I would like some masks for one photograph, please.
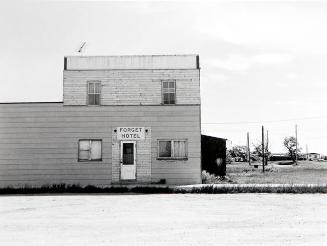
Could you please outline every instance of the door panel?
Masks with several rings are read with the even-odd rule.
[[[121,159],[120,157],[121,163],[121,180],[135,180],[136,178],[136,159],[135,161],[136,153],[136,143],[132,141],[122,141],[121,144]]]
[[[123,143],[123,165],[133,165],[134,163],[134,143]]]

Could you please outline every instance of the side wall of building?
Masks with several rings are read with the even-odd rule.
[[[200,118],[200,105],[162,106],[95,106],[91,107],[81,106],[65,106],[61,103],[29,103],[27,104],[0,104],[0,187],[17,186],[38,186],[58,183],[105,186],[111,184],[112,166],[112,128],[119,126],[142,126],[151,127],[151,181],[155,182],[165,178],[168,184],[188,184],[201,182],[201,152],[201,141],[199,116]],[[169,161],[157,160],[157,140],[161,138],[183,138],[188,140],[188,160],[180,161]],[[102,162],[78,162],[78,139],[92,139],[102,139]]]

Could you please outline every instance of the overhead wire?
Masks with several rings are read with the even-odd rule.
[[[226,122],[202,122],[202,124],[209,125],[225,125],[242,124],[253,124],[270,123],[286,122],[293,121],[309,120],[316,119],[327,118],[327,115],[323,115],[321,116],[306,117],[298,118],[285,119],[273,120],[255,121],[244,121]]]

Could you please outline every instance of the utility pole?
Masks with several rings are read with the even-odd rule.
[[[262,164],[263,169],[262,170],[264,174],[265,171],[265,151],[264,147],[265,149],[264,138],[264,126],[262,126],[262,162],[263,166]]]
[[[297,123],[295,126],[296,143],[295,158],[295,165],[298,165],[298,160],[296,159],[298,159],[297,155],[298,149],[298,144],[297,129]]]
[[[250,152],[249,137],[249,132],[247,132],[247,144],[248,156],[248,160],[250,166],[251,164],[251,156]]]
[[[306,160],[308,160],[308,145],[306,143]]]
[[[268,150],[269,146],[268,145],[269,143],[268,130],[265,132],[267,133],[266,140],[266,151],[267,155],[266,160],[266,166],[268,163],[268,155],[269,151]]]

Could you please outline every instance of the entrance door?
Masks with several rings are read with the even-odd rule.
[[[136,159],[135,161],[136,153],[136,147],[135,149],[136,142],[134,141],[122,141],[121,144],[121,156],[120,160],[121,166],[121,180],[135,180],[136,178]]]

